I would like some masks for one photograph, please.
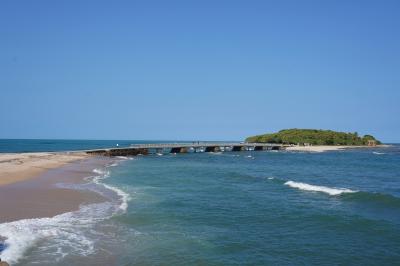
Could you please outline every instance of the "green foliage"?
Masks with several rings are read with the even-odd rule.
[[[370,135],[365,135],[364,137],[360,137],[357,132],[352,133],[338,132],[327,130],[301,129],[286,129],[280,131],[277,133],[259,135],[246,138],[246,142],[271,143],[296,144],[300,143],[301,144],[308,143],[314,145],[367,145],[369,140],[375,140],[378,145],[382,143]]]

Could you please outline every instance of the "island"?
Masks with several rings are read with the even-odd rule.
[[[296,128],[292,129],[285,129],[275,133],[265,134],[248,137],[245,141],[249,143],[270,143],[285,144],[290,146],[286,149],[291,150],[316,151],[335,150],[350,147],[364,147],[381,145],[381,142],[371,135],[359,136],[357,132],[352,133],[340,132],[330,130],[312,129],[299,129]]]

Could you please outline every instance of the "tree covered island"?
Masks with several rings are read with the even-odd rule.
[[[269,143],[291,144],[310,145],[348,145],[350,146],[355,145],[359,146],[366,145],[370,145],[381,144],[380,140],[376,140],[372,135],[359,136],[357,132],[352,133],[340,132],[329,130],[301,129],[286,129],[275,133],[259,135],[253,136],[246,138],[246,142]]]

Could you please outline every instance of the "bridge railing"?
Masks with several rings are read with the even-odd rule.
[[[219,142],[193,142],[191,143],[163,143],[141,144],[132,144],[131,146],[123,147],[118,147],[106,148],[100,149],[86,150],[86,152],[96,153],[97,152],[105,152],[116,151],[125,152],[128,154],[135,150],[145,149],[162,149],[183,148],[196,148],[219,147],[243,147],[247,148],[247,147],[251,148],[262,147],[267,147],[273,149],[275,147],[279,147],[278,150],[286,146],[282,144],[262,143],[251,143],[225,142],[227,143]]]
[[[125,148],[168,148],[189,147],[212,147],[217,146],[221,147],[240,146],[250,147],[259,146],[282,146],[282,144],[259,143],[216,143],[196,142],[194,143],[170,143],[148,144],[134,144]]]

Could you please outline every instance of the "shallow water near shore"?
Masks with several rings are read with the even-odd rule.
[[[267,152],[263,151],[140,156],[129,159],[120,158],[105,168],[96,168],[87,183],[75,188],[94,190],[109,198],[106,202],[82,206],[79,211],[60,215],[50,219],[27,220],[4,224],[0,224],[0,234],[9,229],[7,236],[26,237],[23,242],[27,245],[14,246],[18,239],[6,246],[0,255],[17,265],[195,265],[284,265],[335,264],[392,265],[400,260],[400,146],[394,146],[387,148],[359,149],[320,153],[288,152]]]

